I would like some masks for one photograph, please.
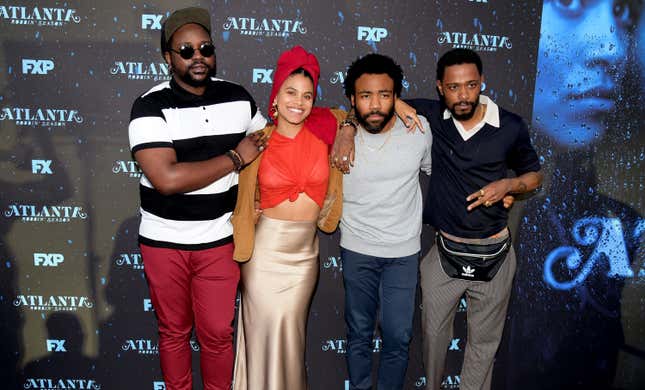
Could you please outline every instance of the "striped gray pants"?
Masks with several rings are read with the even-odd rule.
[[[461,377],[460,390],[488,390],[491,386],[492,371],[494,358],[500,342],[508,306],[514,274],[516,269],[515,249],[511,248],[504,263],[491,281],[487,282],[462,280],[448,277],[441,267],[436,243],[420,264],[420,282],[423,306],[422,317],[424,365],[427,384],[426,390],[440,390],[448,346],[453,336],[453,323],[461,296],[465,293],[467,302],[467,341]]]

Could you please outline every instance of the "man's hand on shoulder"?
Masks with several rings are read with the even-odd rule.
[[[255,132],[248,135],[238,144],[235,150],[239,155],[242,159],[242,165],[248,164],[257,158],[260,153],[265,149],[268,138],[264,136],[264,132],[261,130],[256,132]]]
[[[426,130],[423,126],[422,122],[418,116],[416,109],[406,103],[406,102],[399,98],[395,99],[395,111],[398,117],[403,121],[404,125],[408,128],[408,132],[414,132],[417,127],[423,134]]]

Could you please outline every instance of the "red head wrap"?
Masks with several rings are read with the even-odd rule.
[[[291,74],[295,70],[302,68],[312,76],[313,80],[314,98],[316,94],[320,72],[319,63],[315,55],[306,51],[300,46],[296,46],[291,49],[284,52],[279,57],[273,78],[273,85],[269,101],[269,106],[268,113],[272,119],[274,112],[273,103],[280,88],[284,82]],[[311,113],[305,121],[305,126],[322,141],[329,145],[333,144],[336,133],[337,122],[334,116],[328,108],[313,107]],[[277,118],[273,120],[277,125]]]

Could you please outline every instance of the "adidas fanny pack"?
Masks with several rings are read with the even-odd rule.
[[[441,265],[444,271],[449,277],[472,281],[488,281],[492,280],[503,263],[511,246],[511,239],[510,235],[503,241],[497,243],[481,245],[456,242],[445,237],[437,233],[437,243],[440,256]]]

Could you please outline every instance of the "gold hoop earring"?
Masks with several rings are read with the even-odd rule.
[[[274,118],[272,119],[277,119],[278,115],[278,108],[277,103],[278,102],[274,101],[272,107],[272,111],[271,116]]]

